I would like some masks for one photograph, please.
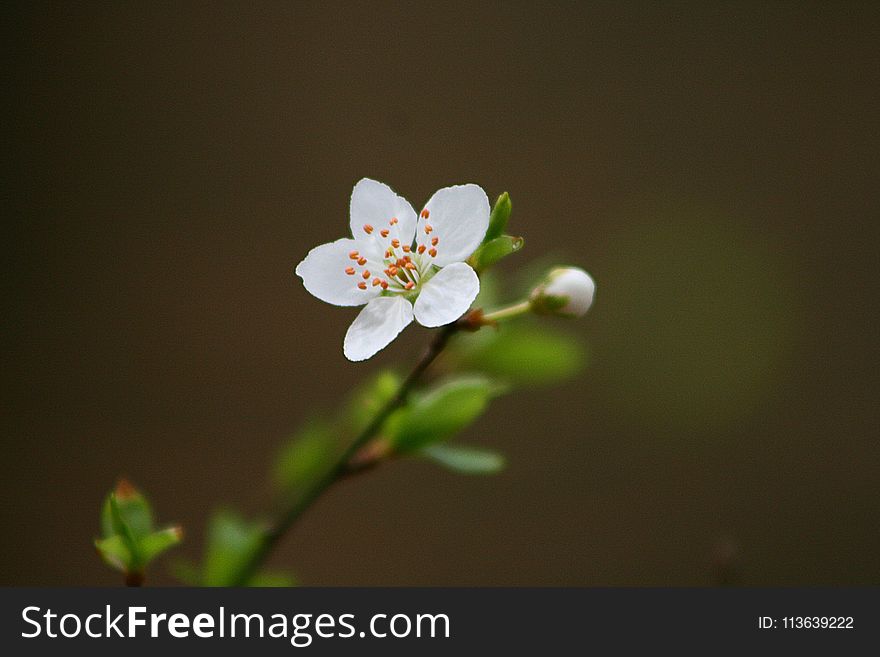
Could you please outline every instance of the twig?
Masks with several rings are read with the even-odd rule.
[[[439,330],[421,358],[402,383],[394,397],[386,403],[343,453],[333,467],[290,506],[284,510],[264,534],[260,544],[240,570],[233,582],[233,586],[245,586],[256,573],[281,539],[309,507],[336,481],[349,473],[349,463],[354,455],[376,435],[390,415],[394,411],[404,403],[411,389],[446,346],[452,335],[459,330],[473,330],[479,327],[474,325],[472,315],[468,314],[457,322],[447,325]]]

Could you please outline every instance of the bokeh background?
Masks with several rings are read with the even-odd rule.
[[[0,585],[116,585],[92,549],[101,498],[122,473],[150,493],[162,520],[183,523],[188,539],[178,554],[198,557],[208,510],[225,503],[253,512],[265,504],[265,472],[279,445],[314,408],[332,410],[340,397],[386,362],[411,360],[429,335],[414,327],[374,361],[355,365],[344,360],[340,341],[355,312],[326,306],[306,293],[292,270],[310,247],[343,234],[352,184],[364,175],[386,181],[418,207],[439,187],[468,180],[513,197],[512,229],[528,241],[507,272],[545,255],[586,267],[599,283],[596,307],[576,328],[590,349],[589,368],[569,383],[503,398],[462,438],[507,453],[510,467],[496,478],[462,478],[423,462],[393,464],[339,486],[319,502],[272,559],[311,585],[418,585],[843,585],[880,583],[878,400],[878,11],[874,3],[77,3],[29,2],[2,8],[3,149],[2,417]],[[174,582],[160,567],[151,582]]]

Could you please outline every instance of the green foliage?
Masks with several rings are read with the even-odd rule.
[[[512,209],[512,203],[508,193],[504,192],[497,199],[491,212],[489,224],[486,234],[484,238],[484,243],[487,243],[502,235],[506,228]]]
[[[226,586],[231,585],[238,572],[259,546],[264,530],[263,526],[257,523],[248,522],[234,512],[227,510],[220,510],[214,514],[209,525],[206,550],[203,565],[201,583],[206,586]]]
[[[496,452],[468,447],[439,444],[429,446],[422,450],[422,454],[444,467],[460,474],[477,475],[486,475],[498,473],[505,467],[505,458],[500,454]]]
[[[102,537],[95,540],[95,546],[102,559],[111,567],[128,575],[140,577],[151,561],[182,540],[182,530],[178,527],[169,527],[155,531],[152,508],[145,496],[125,480],[121,480],[115,489],[105,499],[101,512],[100,523]]]
[[[195,585],[219,587],[235,585],[242,568],[260,546],[266,529],[264,523],[248,521],[229,509],[215,512],[209,523],[205,554],[201,569],[185,562],[178,562],[174,569],[177,577],[186,583]],[[295,582],[294,578],[286,574],[261,570],[247,582],[246,586],[264,587],[293,586]]]
[[[473,253],[469,259],[469,263],[473,266],[476,271],[481,272],[489,268],[503,258],[520,250],[524,244],[524,239],[520,237],[515,237],[508,235],[502,235],[487,242],[485,242]]]
[[[329,421],[316,419],[307,423],[281,449],[273,465],[273,480],[277,488],[283,491],[293,491],[313,480],[327,465],[332,459],[337,447],[338,437],[334,425]]]
[[[559,382],[575,375],[582,369],[586,361],[586,350],[579,340],[564,333],[524,323],[502,325],[495,331],[483,331],[460,340],[454,347],[453,357],[458,367],[465,370],[477,371],[515,385],[542,385]]]
[[[448,439],[474,422],[484,412],[491,397],[497,390],[488,379],[481,377],[463,377],[449,380],[424,393],[413,395],[408,404],[392,416],[386,426],[386,432],[394,450],[399,453],[409,453]]]
[[[399,390],[402,380],[400,376],[391,370],[383,370],[360,386],[352,394],[346,409],[347,422],[350,433],[354,435],[366,428],[385,404],[389,402]]]

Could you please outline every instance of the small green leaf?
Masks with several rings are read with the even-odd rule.
[[[512,209],[512,204],[508,193],[504,192],[497,199],[491,212],[489,224],[486,234],[484,238],[484,243],[489,242],[502,235],[506,228]]]
[[[106,498],[102,511],[101,522],[102,532],[105,537],[115,534],[124,534],[127,530],[135,542],[153,531],[153,518],[151,506],[143,494],[125,479],[119,481],[113,492]]]
[[[404,453],[421,449],[430,444],[445,441],[474,422],[484,411],[494,391],[493,385],[486,379],[481,377],[465,377],[451,380],[436,387],[427,393],[413,397],[407,405],[385,426],[393,447],[397,452]]]
[[[337,435],[334,426],[326,420],[313,420],[305,425],[282,449],[275,461],[273,469],[273,479],[278,490],[291,491],[309,482],[330,463],[336,450]]]
[[[484,242],[469,259],[469,263],[473,266],[476,271],[481,272],[489,268],[503,258],[515,253],[521,249],[524,244],[523,238],[506,235],[502,235],[487,242]]]
[[[182,530],[178,527],[169,527],[153,533],[140,540],[139,545],[140,558],[146,563],[152,560],[168,549],[179,543],[182,539]]]
[[[443,445],[430,445],[421,452],[430,459],[451,470],[462,474],[483,475],[494,474],[501,471],[505,466],[505,458],[499,453],[490,451],[460,446]]]
[[[264,534],[264,526],[260,523],[246,521],[232,511],[222,510],[214,514],[209,524],[207,544],[202,574],[202,584],[206,586],[228,586],[233,584],[242,567],[259,545]]]
[[[120,480],[115,489],[106,497],[102,507],[100,521],[102,538],[95,541],[95,545],[103,559],[112,567],[128,574],[141,576],[144,569],[152,559],[180,541],[182,534],[180,529],[175,527],[154,531],[152,509],[146,497],[126,480]]]
[[[132,555],[127,543],[121,535],[114,535],[107,538],[95,540],[95,546],[101,557],[110,567],[123,572],[128,572],[132,561]]]
[[[475,370],[517,385],[544,385],[569,378],[581,370],[586,361],[586,351],[583,345],[574,337],[542,327],[525,324],[511,324],[500,327],[496,332],[481,332],[468,341],[469,336],[464,336],[457,345],[460,368]]]
[[[352,395],[347,407],[347,416],[352,434],[356,434],[368,426],[380,409],[397,394],[401,384],[401,377],[391,370],[384,370],[357,388]]]

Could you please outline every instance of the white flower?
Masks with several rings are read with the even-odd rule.
[[[544,314],[557,314],[572,317],[578,317],[584,315],[592,305],[595,292],[595,284],[592,278],[582,269],[575,267],[560,267],[550,271],[544,281],[534,289],[530,296],[531,307],[537,312]]]
[[[344,341],[344,355],[353,362],[367,359],[389,344],[414,318],[425,327],[438,327],[456,320],[469,308],[479,291],[480,284],[476,273],[465,261],[481,243],[488,227],[490,211],[488,198],[481,187],[471,184],[448,187],[435,192],[418,217],[411,205],[386,185],[370,179],[363,179],[354,186],[350,204],[350,225],[353,238],[344,238],[313,248],[295,270],[306,289],[317,298],[337,306],[366,305],[349,328]]]

